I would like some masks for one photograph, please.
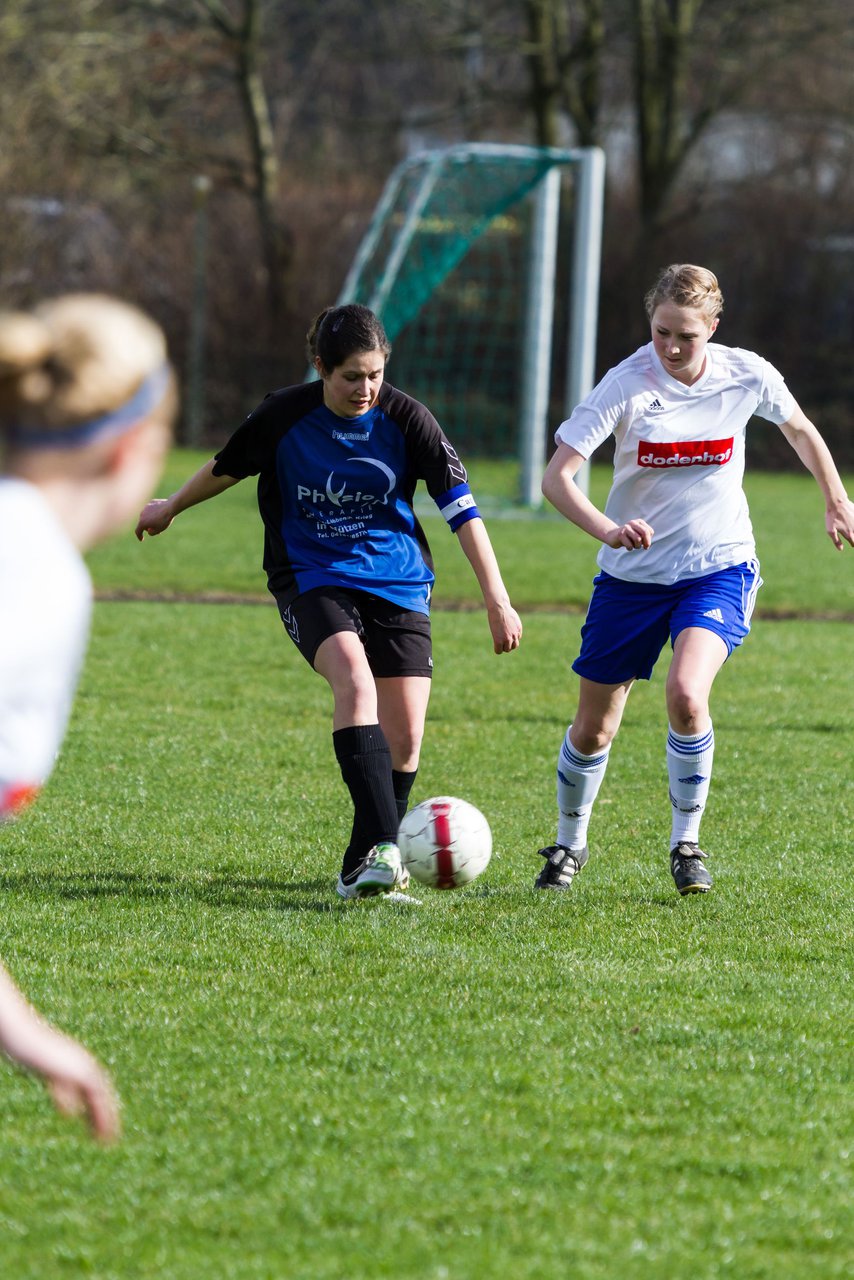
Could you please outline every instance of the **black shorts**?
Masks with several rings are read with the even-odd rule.
[[[404,676],[431,676],[433,664],[430,619],[423,613],[403,609],[398,605],[372,593],[331,586],[316,588],[302,594],[285,606],[277,600],[281,618],[289,635],[311,666],[321,643],[331,635],[347,631],[356,633],[363,643],[371,671],[376,678]]]

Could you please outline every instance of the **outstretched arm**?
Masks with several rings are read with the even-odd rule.
[[[104,1143],[118,1138],[120,1128],[118,1106],[109,1078],[97,1061],[76,1041],[64,1035],[42,1020],[24,998],[6,971],[0,965],[0,1049],[12,1060],[42,1076],[49,1088],[58,1109],[67,1115],[85,1111],[94,1135]]]
[[[136,536],[141,542],[145,533],[154,536],[163,532],[167,529],[176,515],[190,507],[216,496],[239,482],[237,478],[226,475],[214,476],[213,469],[216,459],[211,459],[181,486],[176,492],[166,499],[152,499],[142,510],[135,531]]]
[[[542,492],[549,502],[570,521],[595,538],[611,547],[632,550],[649,548],[655,531],[642,518],[634,518],[623,525],[617,525],[595,506],[576,484],[575,476],[585,460],[582,455],[570,446],[560,442],[547,467],[542,482]]]
[[[522,623],[511,603],[503,582],[491,542],[482,519],[477,517],[467,521],[457,529],[457,538],[475,573],[485,602],[495,653],[509,652],[518,648],[522,632]]]
[[[826,515],[826,531],[838,550],[843,550],[843,538],[854,547],[854,504],[849,498],[828,448],[814,424],[808,418],[798,406],[795,412],[780,428],[786,438],[806,468],[812,474],[819,486],[825,499]]]

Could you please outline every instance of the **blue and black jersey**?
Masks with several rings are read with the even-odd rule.
[[[264,566],[270,590],[283,606],[310,589],[327,585],[368,590],[407,609],[428,613],[434,574],[428,542],[411,506],[417,482],[422,480],[453,531],[478,514],[462,462],[427,407],[384,382],[374,407],[356,418],[341,418],[324,406],[322,381],[282,389],[271,394],[249,415],[217,455],[212,473],[240,479],[258,474],[258,504],[265,528]]]

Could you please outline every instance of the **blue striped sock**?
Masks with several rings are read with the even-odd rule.
[[[714,752],[714,732],[711,724],[702,734],[687,736],[677,734],[671,727],[668,734],[666,750],[670,795],[672,810],[671,849],[682,840],[698,844],[700,827],[710,787]]]
[[[561,747],[557,767],[557,795],[559,815],[558,820],[557,842],[569,849],[579,849],[585,847],[588,827],[593,805],[606,771],[611,746],[591,756],[580,753],[571,743],[568,729]]]

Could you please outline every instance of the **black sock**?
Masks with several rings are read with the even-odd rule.
[[[392,778],[391,756],[386,739],[378,724],[353,726],[333,731],[333,744],[343,779],[349,790],[354,808],[354,821],[350,844],[344,856],[342,871],[344,876],[354,869],[373,845],[383,841],[395,841],[398,827],[397,806]]]
[[[392,775],[395,799],[397,807],[398,821],[401,822],[407,811],[409,798],[417,773],[417,769],[409,772],[393,770]]]
[[[344,865],[350,870],[361,861],[374,842],[366,833],[364,825],[355,815],[348,846],[344,858]],[[392,779],[399,824],[407,811],[409,798],[417,771],[405,772],[392,769]]]

